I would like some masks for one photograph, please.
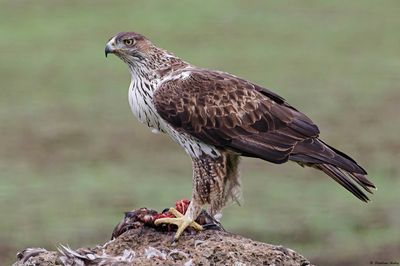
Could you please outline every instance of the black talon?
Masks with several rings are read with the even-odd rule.
[[[212,222],[212,223],[203,224],[203,226],[202,224],[203,229],[208,230],[216,230],[225,231],[221,224]]]
[[[178,239],[175,239],[175,237],[171,243],[171,246],[176,246],[178,242]]]

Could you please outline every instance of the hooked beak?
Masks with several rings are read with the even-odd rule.
[[[115,37],[113,37],[113,38],[109,40],[110,41],[106,44],[105,51],[105,56],[108,57],[106,56],[110,53],[115,53],[116,49],[115,44]]]
[[[107,44],[105,48],[105,56],[106,58],[109,53],[114,53],[114,49],[115,50],[112,46],[112,44],[108,43]]]

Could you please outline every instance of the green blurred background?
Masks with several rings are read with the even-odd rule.
[[[294,164],[274,165],[256,159],[244,159],[242,166],[244,197],[242,207],[236,205],[226,208],[222,223],[228,230],[257,240],[289,247],[296,250],[319,265],[364,265],[376,260],[400,260],[399,140],[400,118],[400,1],[92,1],[2,1],[0,13],[0,266],[14,261],[16,252],[28,247],[37,246],[53,249],[60,243],[76,247],[106,242],[113,228],[125,211],[144,206],[160,210],[173,204],[176,199],[191,197],[191,162],[185,153],[165,136],[151,134],[149,130],[134,119],[129,108],[127,94],[130,77],[126,66],[115,57],[104,58],[104,47],[107,40],[119,31],[135,31],[145,34],[155,43],[198,66],[226,71],[253,81],[269,88],[286,98],[291,104],[307,114],[319,125],[325,141],[349,154],[368,170],[371,178],[379,188],[369,204],[362,203],[323,174],[311,169],[303,169]]]

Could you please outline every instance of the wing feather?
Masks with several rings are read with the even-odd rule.
[[[204,142],[220,147],[224,147],[249,156],[259,157],[272,162],[283,162],[287,161],[290,153],[297,142],[308,138],[317,137],[319,133],[317,126],[307,117],[286,103],[284,99],[268,90],[244,80],[222,72],[192,69],[189,77],[182,79],[172,79],[163,83],[154,94],[154,103],[160,116],[171,125],[192,135]]]
[[[192,68],[189,76],[184,79],[170,79],[162,84],[155,93],[153,100],[157,111],[164,120],[172,126],[193,136],[205,143],[211,144],[217,147],[234,151],[244,156],[260,158],[275,163],[283,163],[290,159],[304,166],[310,166],[323,171],[361,200],[365,201],[369,199],[352,181],[363,187],[366,191],[371,192],[370,188],[374,188],[373,183],[367,179],[365,171],[350,157],[328,145],[318,138],[319,129],[309,118],[290,105],[281,97],[266,89],[226,73]]]

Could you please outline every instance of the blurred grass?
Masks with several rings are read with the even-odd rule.
[[[244,200],[242,207],[234,206],[225,209],[223,224],[230,231],[246,235],[258,240],[291,247],[321,265],[366,264],[371,260],[398,260],[400,246],[399,167],[400,91],[400,34],[399,1],[288,1],[204,1],[200,2],[160,1],[56,1],[3,1],[0,10],[0,95],[0,264],[12,262],[17,251],[29,246],[42,246],[51,248],[60,243],[78,246],[105,242],[124,211],[144,206],[159,209],[167,207],[179,198],[191,196],[191,164],[184,152],[164,136],[150,134],[149,130],[134,120],[127,102],[128,70],[116,57],[105,60],[103,50],[107,39],[119,31],[133,30],[143,33],[160,46],[199,66],[224,70],[271,88],[308,115],[320,126],[324,140],[353,156],[364,166],[379,189],[368,205],[361,203],[322,174],[290,164],[277,166],[260,161],[244,159],[242,169]]]

